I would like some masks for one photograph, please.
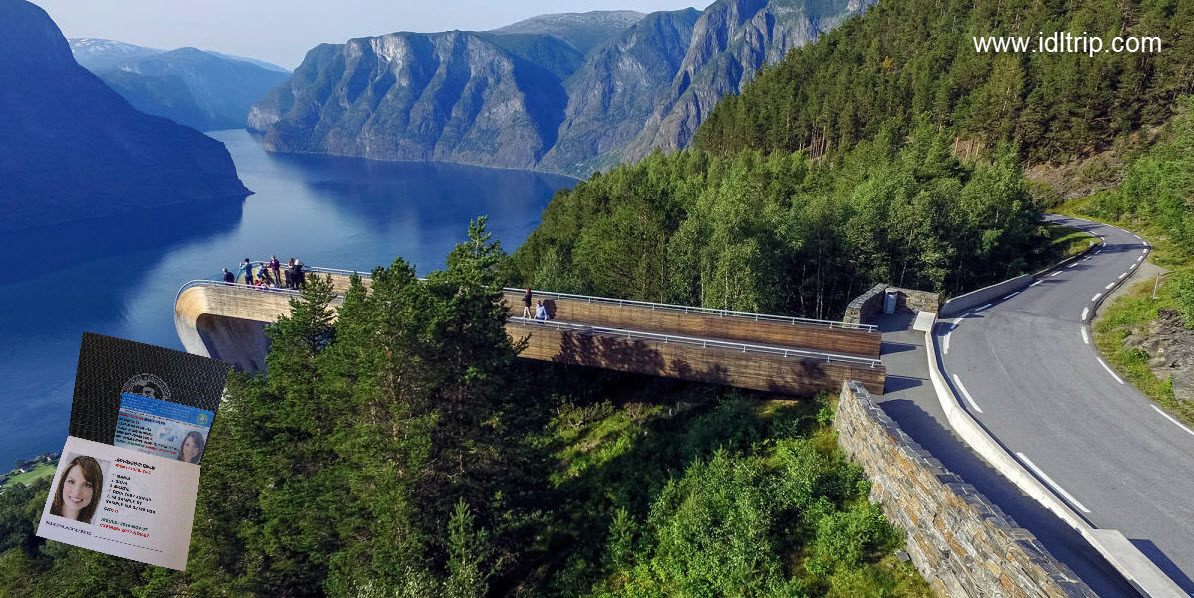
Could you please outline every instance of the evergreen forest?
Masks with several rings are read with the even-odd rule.
[[[266,375],[233,375],[206,452],[188,570],[183,574],[42,540],[33,533],[48,491],[48,482],[0,491],[0,596],[335,596],[339,597],[490,596],[928,596],[929,590],[910,565],[897,559],[903,536],[868,499],[869,485],[859,468],[845,461],[831,429],[833,395],[796,399],[517,359],[523,340],[508,337],[501,287],[515,283],[546,290],[840,320],[847,302],[880,281],[954,296],[1041,267],[1055,258],[1042,213],[1059,207],[1058,197],[1025,178],[1024,169],[1117,150],[1127,164],[1112,187],[1063,209],[1133,227],[1157,239],[1159,259],[1175,270],[1150,310],[1172,306],[1194,327],[1194,126],[1194,3],[1176,0],[978,0],[881,0],[875,7],[762,71],[740,96],[724,98],[696,133],[694,148],[622,165],[557,193],[527,241],[509,256],[477,220],[440,270],[421,281],[402,258],[372,272],[369,290],[358,277],[334,315],[330,281],[315,280],[267,332],[272,342]],[[978,53],[971,37],[1053,33],[1161,37],[1160,53]]]
[[[927,587],[910,565],[894,557],[903,537],[866,498],[870,487],[859,467],[845,462],[832,432],[833,395],[793,401],[702,385],[647,379],[563,365],[515,360],[522,341],[507,336],[501,290],[504,253],[479,220],[447,259],[447,268],[420,280],[403,260],[373,271],[369,291],[356,276],[333,322],[331,279],[311,281],[288,315],[269,327],[268,376],[233,375],[206,449],[190,556],[185,574],[36,538],[34,533],[50,481],[0,491],[0,596],[346,596],[350,597],[611,596],[928,596]]]

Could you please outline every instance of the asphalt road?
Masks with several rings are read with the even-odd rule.
[[[1139,265],[1149,249],[1145,241],[1126,231],[1108,225],[1053,216],[1053,221],[1104,237],[1104,247],[1082,259],[1041,275],[1034,285],[956,318],[941,320],[934,330],[945,373],[964,405],[1013,455],[1077,512],[1098,528],[1118,529],[1190,595],[1194,595],[1194,443],[1194,431],[1172,420],[1140,392],[1117,376],[1096,352],[1088,324],[1099,300]]]

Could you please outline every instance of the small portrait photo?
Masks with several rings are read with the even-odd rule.
[[[177,460],[197,464],[200,462],[205,445],[205,438],[203,433],[197,430],[190,430],[183,438],[179,446]]]
[[[50,502],[50,514],[87,524],[91,523],[101,501],[101,496],[110,465],[110,461],[96,459],[90,456],[68,453],[61,458],[59,473]]]

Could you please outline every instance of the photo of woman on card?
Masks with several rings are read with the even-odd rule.
[[[197,431],[191,431],[185,437],[179,451],[177,460],[198,464],[201,457],[205,442],[202,434]]]
[[[104,481],[104,474],[98,461],[92,457],[80,455],[73,458],[64,470],[57,486],[50,514],[89,524],[99,504]]]

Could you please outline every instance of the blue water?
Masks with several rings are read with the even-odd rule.
[[[250,134],[240,130],[209,133],[227,145],[243,181],[255,194],[245,199],[191,207],[149,210],[137,215],[43,228],[0,236],[0,426],[0,471],[6,471],[14,460],[60,449],[66,438],[81,334],[89,331],[182,350],[174,329],[172,308],[177,289],[188,280],[214,277],[224,266],[234,271],[242,258],[297,257],[309,265],[368,270],[402,256],[422,274],[441,267],[452,245],[465,239],[469,218],[489,214],[489,230],[512,252],[538,223],[542,210],[557,189],[570,187],[576,180],[556,175],[435,163],[381,163],[349,158],[268,154]]]

